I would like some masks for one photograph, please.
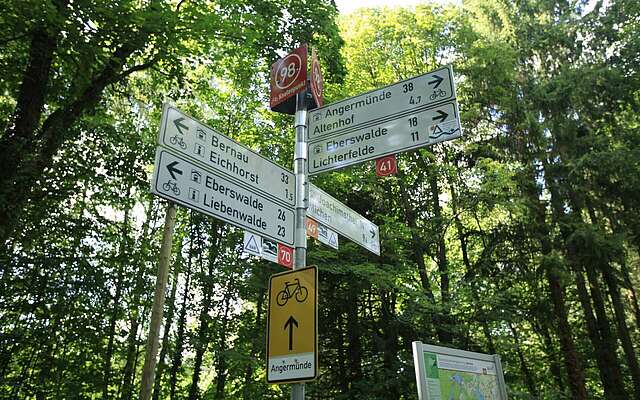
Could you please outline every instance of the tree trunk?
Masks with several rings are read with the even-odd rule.
[[[521,370],[524,376],[526,385],[532,397],[537,398],[539,396],[533,376],[527,364],[520,344],[520,340],[517,331],[513,325],[509,320],[508,324],[515,342],[515,346],[518,357],[520,364]]]
[[[0,208],[0,236],[0,244],[4,244],[12,233],[19,217],[16,210],[8,203],[20,184],[15,178],[23,159],[33,147],[34,134],[40,122],[49,88],[49,80],[53,60],[58,41],[59,31],[43,25],[36,25],[32,31],[27,64],[20,87],[12,122],[8,124],[9,128],[0,138],[0,155],[1,167],[3,172],[0,176],[0,200],[0,204],[4,203]],[[66,1],[54,1],[53,3],[58,13],[66,6]]]
[[[145,279],[144,275],[149,245],[151,238],[149,226],[155,215],[153,204],[154,200],[152,196],[150,199],[146,218],[142,229],[139,262],[135,278],[135,284],[131,304],[133,308],[130,320],[129,334],[127,340],[127,353],[125,365],[123,372],[121,396],[122,400],[130,399],[133,388],[134,363],[137,352],[138,342],[137,340],[140,321],[139,311],[140,299],[142,293],[144,289]]]
[[[614,396],[615,389],[611,387],[612,383],[611,372],[609,368],[610,356],[603,354],[605,350],[598,330],[598,326],[592,308],[591,303],[582,272],[578,270],[575,273],[576,284],[578,291],[578,295],[585,317],[585,321],[588,333],[593,349],[601,380],[603,385],[605,396]]]
[[[129,215],[130,209],[126,208],[124,214],[123,227],[118,259],[119,263],[119,267],[117,275],[116,286],[116,290],[113,299],[113,307],[108,326],[108,342],[104,357],[102,399],[109,400],[109,388],[111,377],[111,361],[114,349],[115,333],[116,324],[120,310],[120,301],[122,296],[126,263],[127,259],[126,252],[128,248],[127,244],[129,223]],[[130,189],[126,191],[129,193]]]
[[[223,304],[223,315],[221,321],[221,326],[218,335],[218,343],[216,351],[216,356],[217,360],[216,367],[217,374],[216,383],[215,399],[219,399],[224,400],[225,396],[225,389],[228,370],[226,350],[227,351],[227,332],[229,321],[230,303],[232,294],[232,288],[234,284],[234,279],[233,274],[229,277]]]
[[[469,283],[473,302],[477,311],[478,319],[481,325],[485,337],[487,341],[487,348],[490,354],[496,354],[496,350],[491,333],[482,304],[479,300],[475,280],[475,269],[471,264],[468,253],[467,235],[464,231],[463,225],[458,215],[458,197],[452,182],[450,183],[451,205],[458,238],[459,239],[463,262],[466,270],[465,274],[465,278]],[[487,252],[487,247],[484,246],[480,261],[483,260]]]
[[[589,325],[595,324],[596,332],[591,332],[594,328],[590,327],[590,334],[597,356],[600,373],[604,388],[605,398],[610,399],[628,399],[616,353],[616,339],[610,329],[610,324],[606,314],[604,297],[600,289],[600,284],[591,258],[585,255],[590,249],[578,248],[570,242],[569,222],[573,226],[578,226],[585,223],[582,218],[583,202],[568,185],[568,197],[572,210],[570,214],[565,214],[557,188],[553,182],[550,186],[554,211],[566,247],[567,257],[575,270],[579,291],[587,291],[579,287],[584,285],[582,275],[582,265],[587,276],[595,319],[585,308],[585,314]],[[581,293],[581,302],[584,307],[590,308],[590,300],[583,298],[585,294]]]
[[[584,373],[582,366],[579,360],[571,334],[572,330],[568,322],[568,317],[564,300],[564,296],[559,277],[554,271],[548,269],[546,272],[555,313],[558,325],[557,330],[564,356],[565,366],[567,371],[569,386],[572,394],[572,398],[576,400],[587,400],[588,396],[586,391]]]
[[[571,327],[568,321],[568,315],[565,303],[562,283],[556,267],[553,263],[546,263],[543,267],[547,280],[549,292],[552,301],[557,333],[563,354],[569,387],[573,400],[587,400],[584,371],[574,344]],[[532,166],[530,180],[525,190],[535,218],[535,233],[540,242],[542,255],[546,257],[552,257],[553,249],[550,239],[550,230],[547,224],[544,204],[540,202],[535,175],[535,166]]]
[[[182,245],[183,235],[178,235],[179,237],[178,248],[176,252],[177,256],[176,264],[174,268],[173,283],[167,305],[168,307],[162,341],[162,347],[159,356],[152,397],[153,400],[158,400],[161,389],[161,384],[163,375],[166,368],[165,358],[170,346],[170,332],[173,321],[175,306],[175,300],[177,291],[179,275],[182,269]]]
[[[619,285],[617,280],[612,273],[610,265],[601,265],[601,272],[608,287],[610,296],[613,304],[617,327],[633,383],[634,387],[635,400],[640,399],[640,369],[626,321],[623,303]],[[622,275],[625,283],[631,295],[632,305],[635,313],[636,321],[636,327],[640,329],[640,312],[635,290],[630,278],[626,262],[623,258],[620,262]],[[605,213],[610,222],[614,233],[619,234],[621,229],[616,219],[612,216],[608,207],[604,207]],[[591,221],[594,225],[597,221],[595,212],[588,197],[586,203]]]
[[[638,304],[637,294],[629,272],[628,266],[624,257],[620,262],[621,266],[621,270],[625,288],[630,291],[631,303],[635,317],[636,325],[636,330],[640,330],[640,308]],[[611,228],[615,234],[619,235],[623,233],[623,230],[618,222],[618,218],[615,217],[609,207],[605,205],[601,208],[603,213],[609,221]],[[595,223],[596,219],[595,212],[592,205],[590,204],[590,200],[587,196],[586,203],[592,223]]]
[[[202,306],[199,318],[199,325],[197,337],[195,344],[195,353],[192,379],[189,391],[188,400],[194,400],[198,399],[200,395],[198,386],[204,355],[208,346],[209,336],[209,324],[210,320],[209,311],[211,306],[213,291],[213,274],[215,265],[219,251],[219,240],[220,236],[218,223],[213,222],[211,232],[211,245],[208,260],[208,272],[203,271],[203,295]]]
[[[362,334],[358,317],[358,301],[357,294],[348,289],[346,301],[347,309],[346,317],[347,315],[346,328],[348,345],[347,350],[349,362],[348,374],[350,383],[349,398],[357,399],[357,394],[354,389],[354,384],[359,383],[363,379],[362,365],[362,347],[360,338]]]
[[[431,171],[429,178],[429,182],[432,196],[436,227],[437,245],[437,262],[440,279],[441,300],[443,312],[442,327],[439,331],[439,342],[446,344],[451,344],[453,335],[452,330],[454,325],[451,316],[451,308],[450,287],[448,269],[448,263],[446,251],[445,236],[445,230],[442,218],[442,210],[439,201],[439,189],[437,179],[437,175]]]
[[[399,168],[398,173],[398,182],[400,194],[400,200],[405,221],[410,230],[411,236],[411,246],[413,259],[418,268],[421,285],[430,304],[436,305],[435,297],[428,277],[425,259],[426,253],[424,244],[418,233],[418,228],[416,222],[417,216],[414,207],[411,206],[407,195],[408,191],[404,183],[404,173]],[[441,338],[445,335],[441,328],[439,317],[437,314],[430,311],[427,320],[432,320],[435,326],[436,335]],[[433,331],[429,325],[423,328],[426,329],[430,337]]]
[[[193,212],[190,212],[190,243],[189,254],[187,262],[187,268],[181,309],[178,321],[175,346],[170,373],[169,383],[171,400],[175,398],[178,375],[178,371],[182,363],[182,354],[185,338],[186,315],[189,295],[193,256],[194,256],[194,235],[198,240],[198,244],[200,243],[199,236],[199,222],[196,222],[194,230]]]
[[[385,399],[400,399],[400,389],[398,385],[398,380],[393,378],[399,368],[398,361],[398,339],[397,318],[395,312],[397,294],[392,290],[381,290],[380,296],[381,300],[381,317],[383,337],[383,366],[388,378],[384,385],[385,391]]]
[[[627,363],[634,387],[635,400],[640,400],[640,369],[626,321],[624,307],[621,298],[620,290],[616,280],[608,266],[602,266],[602,273],[609,290],[610,297],[612,300],[618,334],[621,341]]]
[[[616,342],[616,337],[609,327],[610,323],[606,313],[604,298],[600,289],[600,284],[593,267],[590,263],[587,263],[586,268],[590,289],[596,315],[596,320],[602,341],[602,357],[606,364],[606,368],[610,374],[611,384],[613,386],[608,399],[630,399],[625,389],[619,362],[616,351],[617,347]]]
[[[252,361],[250,361],[247,366],[245,370],[244,384],[243,391],[243,400],[252,400],[252,395],[249,389],[253,382],[252,375],[253,377],[253,370]],[[265,288],[261,286],[258,291],[256,306],[256,310],[255,327],[257,328],[261,326],[262,316],[263,309],[266,292]],[[252,342],[252,355],[254,359],[260,358],[259,357],[260,350],[259,349],[258,342],[254,339]]]

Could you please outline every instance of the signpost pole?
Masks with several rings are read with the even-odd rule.
[[[295,131],[295,148],[294,169],[296,184],[296,214],[294,243],[295,241],[295,247],[293,269],[302,268],[306,266],[306,253],[307,245],[305,220],[308,203],[308,166],[307,141],[306,137],[307,125],[307,96],[306,91],[296,94]],[[304,400],[305,394],[305,387],[303,383],[292,384],[291,396],[291,400]]]
[[[167,207],[158,269],[156,283],[151,319],[149,329],[146,352],[139,397],[140,400],[146,400],[150,399],[152,386],[154,379],[156,360],[159,344],[159,333],[161,325],[165,300],[165,294],[168,277],[168,271],[171,253],[172,240],[176,218],[176,204],[170,201]]]

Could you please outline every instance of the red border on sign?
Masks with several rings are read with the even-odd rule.
[[[317,107],[323,107],[323,82],[322,73],[315,49],[316,48],[312,48],[311,77],[310,83],[312,95],[313,95]]]

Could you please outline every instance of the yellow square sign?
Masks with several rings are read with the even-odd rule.
[[[313,266],[273,275],[270,277],[267,328],[267,382],[274,383],[298,382],[313,380],[317,377],[317,267]]]

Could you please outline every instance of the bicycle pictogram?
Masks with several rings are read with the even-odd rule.
[[[187,145],[184,140],[183,137],[177,135],[170,137],[170,143],[176,145],[174,144],[178,144],[182,149],[186,149],[187,147]]]
[[[163,187],[163,190],[167,191],[167,192],[171,190],[176,195],[180,195],[180,190],[177,185],[177,182],[175,182],[170,179],[169,181],[164,183],[162,187]]]
[[[285,287],[281,291],[277,293],[276,299],[278,306],[285,306],[289,299],[295,297],[296,301],[302,303],[307,299],[308,293],[308,289],[300,284],[299,278],[295,278],[296,283],[289,283],[287,280],[285,283]]]
[[[436,90],[434,90],[430,97],[431,100],[434,100],[440,97],[444,97],[446,96],[446,92],[444,90],[440,89]]]

